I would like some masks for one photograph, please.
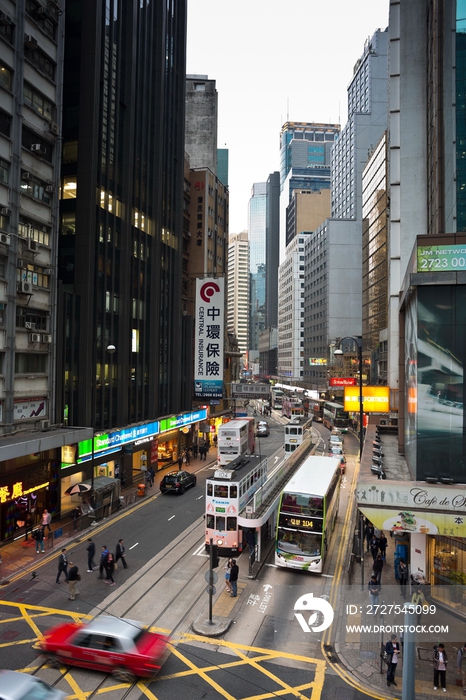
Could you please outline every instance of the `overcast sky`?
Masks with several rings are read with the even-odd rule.
[[[334,0],[327,2],[316,0],[294,0],[289,3],[272,0],[188,0],[187,74],[203,74],[216,81],[218,96],[218,148],[229,148],[230,234],[247,229],[247,213],[252,183],[265,181],[270,173],[279,169],[279,136],[281,127],[286,120],[345,124],[347,117],[347,87],[351,79],[354,65],[363,52],[365,42],[378,28],[385,29],[388,24],[389,0]]]

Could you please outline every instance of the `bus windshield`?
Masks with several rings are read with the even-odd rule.
[[[278,546],[283,552],[291,554],[298,554],[310,556],[319,556],[321,551],[322,535],[298,531],[289,531],[279,527],[277,534]]]

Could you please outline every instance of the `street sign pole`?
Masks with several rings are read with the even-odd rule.
[[[212,624],[213,597],[213,540],[214,539],[210,538],[210,552],[209,575],[209,624]]]

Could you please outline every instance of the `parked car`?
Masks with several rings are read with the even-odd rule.
[[[343,448],[343,441],[340,435],[332,433],[329,438],[329,445],[332,446],[339,447]]]
[[[195,486],[197,481],[196,475],[183,470],[173,471],[166,474],[163,478],[160,484],[160,489],[162,493],[171,492],[179,493],[183,494],[188,487]]]
[[[0,691],[2,700],[62,700],[67,696],[65,692],[58,690],[39,678],[25,673],[7,670],[0,670]]]
[[[118,680],[131,683],[136,677],[153,677],[161,667],[161,659],[165,651],[168,638],[163,635],[150,632],[142,623],[128,619],[105,616],[100,616],[86,624],[76,623],[66,623],[51,629],[42,639],[38,646],[52,666],[70,665],[110,673]]]

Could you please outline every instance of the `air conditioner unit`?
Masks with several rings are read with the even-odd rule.
[[[38,245],[37,241],[31,238],[29,238],[28,240],[27,238],[26,245],[27,249],[30,251],[36,252],[38,249]]]
[[[38,42],[36,38],[31,35],[26,34],[24,38],[24,44],[25,44],[27,48],[34,50],[38,47]]]
[[[44,155],[46,154],[46,150],[45,147],[41,144],[32,144],[31,147],[31,151],[39,154]]]
[[[51,343],[52,341],[52,335],[48,334],[43,334],[42,337],[42,342],[45,343]]]
[[[37,343],[41,342],[41,335],[37,333],[30,333],[29,336],[29,342],[33,343]]]
[[[32,294],[32,284],[29,282],[25,281],[21,281],[19,287],[19,293],[24,294]]]
[[[53,185],[47,185],[45,189],[47,193],[54,193],[55,191],[55,186]]]
[[[37,15],[40,17],[47,16],[49,13],[48,7],[42,6],[37,9]]]
[[[26,263],[25,260],[21,259],[18,259],[17,264],[18,268],[24,268],[26,267]]]
[[[10,237],[9,235],[4,233],[0,233],[0,243],[7,245],[10,245]]]
[[[49,122],[48,129],[49,127],[49,131],[55,135],[59,135],[59,126],[57,123],[53,122]]]
[[[52,269],[50,268],[44,268],[43,270],[43,274],[47,276],[50,276],[52,273]]]
[[[21,178],[23,181],[27,181],[31,179],[33,177],[31,173],[27,172],[23,172]]]
[[[13,23],[12,19],[5,13],[3,12],[1,13],[0,14],[0,25],[4,25],[3,26],[14,24]]]
[[[2,207],[0,211],[1,215],[6,216],[10,216],[12,215],[12,211],[11,208],[6,207]]]
[[[50,420],[45,419],[40,421],[39,422],[39,428],[44,431],[50,429]]]
[[[29,330],[34,330],[36,326],[35,322],[25,322],[25,328]]]

